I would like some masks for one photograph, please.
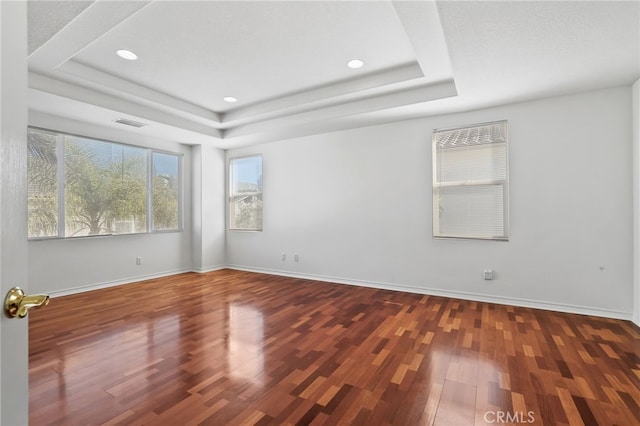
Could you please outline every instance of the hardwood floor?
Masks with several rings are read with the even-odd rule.
[[[227,270],[201,274],[191,273],[53,299],[47,308],[30,311],[30,425],[136,424],[141,425],[393,424],[398,425],[546,424],[625,425],[640,424],[640,329],[630,322],[379,290]]]

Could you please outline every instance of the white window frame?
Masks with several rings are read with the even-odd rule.
[[[467,239],[508,241],[510,232],[509,215],[509,155],[508,124],[506,120],[497,121],[440,129],[434,129],[432,136],[432,156],[433,188],[432,192],[433,200],[432,216],[433,238],[438,239]],[[490,234],[479,235],[447,233],[440,230],[440,190],[446,188],[481,187],[498,186],[502,188],[502,232],[496,235]],[[442,149],[439,145],[442,136],[446,134],[451,135],[456,139],[456,143],[460,143],[468,145],[474,143],[459,135],[478,129],[492,127],[500,129],[499,133],[503,136],[492,140],[485,140],[479,144],[485,145],[490,144],[500,144],[504,149],[505,160],[504,179],[470,179],[455,181],[441,181],[438,175],[439,167],[439,153]]]

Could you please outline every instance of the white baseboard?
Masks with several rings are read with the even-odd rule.
[[[191,270],[192,272],[201,273],[206,273],[228,268],[227,265],[216,265],[218,266],[213,266],[196,268],[192,268]]]
[[[416,287],[389,283],[347,279],[337,277],[309,274],[242,266],[243,265],[228,265],[227,268],[243,271],[268,274],[342,284],[352,285],[372,288],[444,297],[522,307],[585,315],[632,321],[632,313],[577,305],[563,304],[552,302],[489,295],[429,288]]]
[[[228,268],[243,271],[305,279],[327,282],[388,290],[453,298],[467,300],[539,309],[569,313],[587,315],[632,321],[640,327],[640,318],[632,313],[575,305],[491,295],[409,286],[390,283],[378,282],[302,273],[293,273],[288,271],[251,267],[240,265],[218,265],[201,268],[189,268],[174,270],[153,274],[130,277],[120,280],[111,281],[54,291],[49,294],[52,298],[122,285],[189,272],[206,273]]]
[[[51,298],[63,296],[85,292],[100,289],[112,287],[152,279],[175,275],[193,271],[189,268],[184,269],[172,270],[153,274],[130,277],[121,280],[109,281],[100,283],[60,290],[58,290],[48,293]]]
[[[160,273],[130,277],[120,280],[111,281],[88,285],[59,290],[48,293],[51,298],[75,294],[100,289],[123,285],[146,280],[164,277],[189,272],[204,273],[211,272],[227,268],[227,265],[219,265],[202,268],[187,268],[162,272]]]

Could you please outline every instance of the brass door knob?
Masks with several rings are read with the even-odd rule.
[[[21,288],[17,287],[13,287],[6,295],[4,305],[6,314],[10,317],[14,318],[15,317],[24,318],[27,314],[30,308],[42,306],[46,306],[49,302],[50,299],[48,295],[39,295],[27,296]]]

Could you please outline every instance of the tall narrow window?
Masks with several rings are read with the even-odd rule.
[[[153,172],[153,231],[161,231],[178,230],[180,226],[179,210],[179,188],[180,158],[176,155],[164,153],[154,152],[152,156]]]
[[[230,183],[229,194],[230,192],[229,207],[229,228],[235,230],[252,230],[257,231],[262,230],[263,187],[262,176],[262,156],[254,156],[231,159],[229,165]]]
[[[458,238],[508,240],[508,150],[507,121],[501,121],[451,129],[437,130],[433,131],[433,236],[441,238]]]

